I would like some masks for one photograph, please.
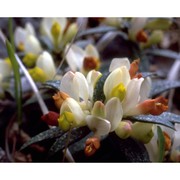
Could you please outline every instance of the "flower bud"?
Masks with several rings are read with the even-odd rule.
[[[41,115],[41,120],[45,122],[49,125],[54,126],[58,126],[58,122],[59,114],[55,112],[51,111],[49,111],[48,114],[46,114],[42,116]]]
[[[148,41],[148,37],[147,33],[143,30],[140,30],[136,35],[136,39],[138,42],[142,42],[145,43]]]
[[[89,138],[86,140],[84,152],[86,156],[92,156],[100,147],[100,139],[96,137],[92,137],[90,138]]]
[[[89,56],[87,57],[85,57],[83,62],[83,66],[84,70],[88,72],[92,70],[96,70],[99,69],[100,65],[100,62],[98,58]]]
[[[120,138],[125,139],[129,137],[131,133],[132,129],[131,125],[133,124],[129,121],[122,121],[118,124],[120,125],[115,129],[115,132]]]

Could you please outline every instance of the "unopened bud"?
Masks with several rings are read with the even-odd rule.
[[[49,125],[54,126],[58,126],[58,122],[59,114],[55,112],[51,111],[49,111],[48,114],[46,114],[42,116],[41,115],[41,120],[45,122]]]

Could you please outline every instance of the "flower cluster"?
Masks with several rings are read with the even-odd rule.
[[[112,60],[109,69],[109,75],[105,78],[102,90],[105,98],[103,100],[94,98],[96,88],[95,88],[103,76],[101,72],[95,70],[91,70],[86,77],[80,72],[67,72],[62,78],[59,90],[61,90],[53,96],[56,106],[61,110],[58,119],[52,121],[48,120],[49,125],[57,125],[62,129],[66,131],[73,127],[88,126],[90,130],[94,132],[93,137],[87,140],[85,152],[88,156],[95,152],[94,148],[98,149],[100,146],[98,141],[103,137],[114,131],[119,137],[124,139],[130,137],[136,138],[137,139],[144,143],[148,143],[153,136],[153,124],[148,123],[132,122],[127,117],[143,114],[147,114],[158,115],[167,110],[167,100],[161,96],[154,99],[148,99],[151,86],[151,82],[149,78],[143,78],[141,74],[138,71],[139,60],[134,60],[131,64],[127,58],[116,58]]]

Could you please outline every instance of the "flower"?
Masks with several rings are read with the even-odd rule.
[[[77,32],[77,25],[76,23],[72,23],[70,24],[67,19],[68,18],[43,18],[41,22],[41,31],[42,35],[44,35],[48,37],[50,41],[53,45],[56,51],[57,50],[63,48],[66,43],[70,42],[73,37],[74,37]]]
[[[32,61],[34,62],[35,60],[35,67],[30,69],[29,72],[35,81],[40,82],[45,82],[45,81],[53,79],[53,77],[54,77],[56,73],[56,69],[53,58],[52,57],[50,53],[46,51],[44,51],[34,60]],[[33,59],[28,59],[28,60],[32,60]]]
[[[87,45],[84,50],[76,45],[74,43],[70,48],[66,56],[66,58],[67,62],[70,67],[72,71],[79,71],[83,73],[83,74],[87,74],[90,71],[94,69],[94,70],[98,70],[100,66],[99,54],[96,48],[96,47],[91,44]],[[70,47],[67,44],[66,49]]]
[[[15,31],[14,35],[15,45],[20,51],[25,51],[23,52],[28,53],[39,54],[42,50],[42,48],[38,39],[36,38],[34,29],[31,23],[26,23],[25,28],[19,27],[16,28]]]

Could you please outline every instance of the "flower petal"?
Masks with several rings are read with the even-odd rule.
[[[95,88],[96,83],[98,80],[102,75],[99,71],[91,70],[93,71],[91,71],[88,73],[86,79],[87,77],[87,81],[89,88],[89,95],[90,99],[92,99],[94,91],[94,86]]]
[[[24,44],[27,34],[27,32],[21,27],[17,27],[14,34],[14,39],[16,47],[18,47],[20,43],[23,43]]]
[[[66,56],[66,58],[67,62],[71,69],[72,70],[74,71],[81,70],[83,65],[83,61],[85,56],[85,54],[84,50],[77,46],[73,44],[70,48]],[[67,50],[69,46],[70,45],[66,46],[66,50]]]
[[[0,74],[2,78],[5,77],[9,76],[10,75],[12,70],[11,69],[11,68],[8,63],[0,59]]]
[[[122,106],[119,99],[115,97],[113,98],[112,98],[106,103],[105,107],[105,111],[106,115],[105,116],[108,121],[110,121],[111,125],[111,130],[110,130],[111,132],[115,130],[118,126],[120,122],[122,119],[123,115],[123,111]]]
[[[122,68],[118,68],[111,72],[109,76],[107,78],[104,84],[103,91],[104,89],[104,93],[107,99],[109,99],[111,96],[111,92],[114,87],[121,83],[126,87],[130,80],[129,72],[127,68],[124,66],[120,67]]]
[[[52,58],[51,54],[46,51],[44,51],[38,58],[36,64],[39,68],[40,68],[46,73],[48,80],[52,79],[54,76],[56,72],[56,70],[54,62]]]
[[[29,35],[32,34],[30,35],[35,35],[35,31],[33,25],[31,23],[27,22],[25,26],[25,29]]]
[[[107,135],[110,131],[111,125],[109,121],[105,119],[95,116],[91,115],[87,115],[85,120],[88,126],[91,130],[95,132],[95,136],[99,137],[105,135]]]
[[[127,91],[126,94],[124,101],[122,102],[124,115],[136,115],[137,112],[135,112],[135,108],[139,101],[140,95],[140,91],[141,85],[144,79],[145,78],[141,78],[139,79],[135,78],[133,79],[129,82],[129,83],[127,87]]]
[[[109,69],[110,73],[111,72],[116,69],[123,66],[126,66],[129,71],[130,67],[130,63],[128,59],[129,58],[114,58],[111,62]]]
[[[86,56],[95,57],[99,59],[99,54],[96,47],[91,44],[87,45],[85,49],[86,55]]]
[[[67,98],[62,104],[60,111],[60,115],[64,112],[66,111],[71,112],[73,113],[75,120],[78,126],[79,125],[85,124],[85,115],[77,101],[76,101],[72,98]]]
[[[74,89],[77,88],[79,94],[79,98],[80,98],[85,101],[87,102],[87,101],[89,97],[89,89],[87,81],[85,77],[82,73],[78,72],[76,72],[74,77],[73,82]]]

